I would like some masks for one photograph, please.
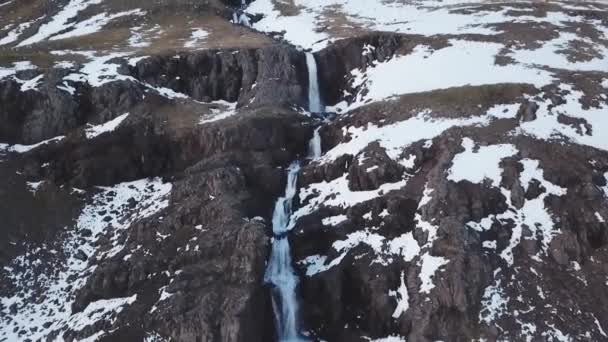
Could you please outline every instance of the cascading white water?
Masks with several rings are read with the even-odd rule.
[[[272,219],[273,239],[271,254],[264,281],[272,285],[272,302],[275,320],[277,338],[279,342],[298,342],[307,340],[299,333],[298,323],[298,305],[296,293],[298,279],[293,269],[289,242],[287,235],[292,211],[292,203],[297,191],[297,176],[300,169],[300,164],[297,160],[289,166],[285,195],[276,201]],[[316,62],[312,54],[306,53],[309,76],[309,111],[315,113],[323,112],[319,95]],[[309,143],[308,159],[315,159],[321,157],[321,138],[317,127],[314,132],[313,136]]]
[[[265,282],[272,284],[272,299],[278,342],[297,341],[302,341],[298,331],[298,306],[296,294],[296,288],[298,280],[293,270],[289,242],[287,236],[287,229],[292,211],[292,202],[296,192],[297,175],[300,168],[299,162],[293,162],[288,169],[288,178],[286,188],[285,195],[277,200],[274,210],[272,221],[272,226],[274,235],[270,260],[265,276]]]
[[[238,19],[238,23],[247,27],[251,27],[251,24],[249,18],[245,13],[241,13],[241,14]]]
[[[308,159],[312,159],[313,160],[318,158],[321,157],[322,152],[321,145],[321,141],[320,132],[319,134],[320,127],[317,127],[314,132],[312,138],[309,142],[308,153]]]
[[[309,85],[308,90],[309,111],[312,113],[319,113],[323,112],[319,92],[319,88],[317,72],[317,67],[315,59],[313,54],[307,51],[306,56],[306,60],[307,64]]]

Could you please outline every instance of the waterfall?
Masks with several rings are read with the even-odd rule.
[[[251,27],[251,24],[249,18],[245,13],[241,13],[240,17],[239,15],[238,23],[247,27]]]
[[[321,141],[320,132],[319,134],[320,127],[317,127],[314,132],[312,138],[309,142],[309,150],[308,159],[312,159],[313,160],[318,158],[321,157],[322,150],[321,149]]]
[[[298,279],[293,268],[290,247],[288,237],[288,228],[292,211],[292,204],[297,191],[297,176],[300,169],[300,163],[296,160],[288,168],[286,189],[285,194],[276,201],[273,213],[272,222],[273,238],[271,254],[264,278],[265,282],[272,285],[271,292],[277,339],[281,342],[299,342],[307,340],[299,333],[298,304],[296,292],[298,283]],[[307,53],[306,57],[309,76],[309,87],[308,96],[310,113],[319,113],[323,111],[320,100],[317,73],[316,62],[312,53]],[[314,132],[313,136],[309,143],[308,159],[318,159],[321,155],[321,138],[317,127]]]
[[[272,284],[272,299],[278,342],[302,341],[298,331],[298,305],[296,295],[296,289],[298,281],[293,269],[287,232],[287,228],[292,211],[292,202],[297,190],[297,177],[300,167],[299,162],[293,162],[288,169],[288,178],[284,197],[279,198],[275,205],[272,221],[273,239],[271,256],[265,275],[265,282]]]
[[[313,54],[307,51],[306,56],[306,60],[307,64],[309,85],[308,90],[308,95],[309,111],[312,113],[319,113],[323,112],[323,110],[319,93],[319,88],[317,72],[317,67],[315,59]]]

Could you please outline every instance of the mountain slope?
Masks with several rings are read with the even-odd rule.
[[[608,4],[602,2],[257,0],[247,4],[239,1],[156,1],[67,0],[63,1],[0,1],[0,175],[0,316],[0,341],[267,341],[277,339],[270,286],[263,283],[274,240],[287,238],[299,283],[296,290],[301,340],[332,341],[608,341],[608,142],[603,131],[608,130]],[[301,164],[287,233],[273,234],[273,207],[286,188],[287,167],[297,159]],[[316,87],[309,71],[316,66],[323,113],[309,113]],[[321,156],[308,152],[310,140],[321,143]]]

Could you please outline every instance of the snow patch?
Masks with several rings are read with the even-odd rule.
[[[8,152],[21,153],[25,153],[35,149],[41,146],[61,141],[66,137],[64,136],[59,136],[49,139],[45,140],[35,144],[29,145],[16,144],[14,145],[4,145],[0,144],[0,148]]]
[[[101,3],[103,0],[72,0],[67,4],[47,23],[40,26],[37,33],[21,42],[17,45],[18,47],[25,46],[40,42],[58,33],[66,30],[72,27],[75,24],[69,20],[76,16],[81,11],[92,5]]]
[[[397,302],[397,306],[395,310],[392,315],[393,318],[397,319],[409,309],[409,297],[407,288],[405,282],[405,275],[403,271],[400,278],[401,282],[399,288],[394,291],[389,291],[389,296],[394,297]]]
[[[136,15],[141,16],[145,15],[147,13],[138,9],[121,12],[109,15],[106,13],[100,13],[86,20],[76,23],[70,31],[50,37],[50,40],[58,40],[91,34],[99,31],[111,21],[120,17]]]
[[[498,278],[494,283],[486,288],[482,297],[482,307],[479,318],[481,322],[485,322],[488,325],[507,313],[507,308],[508,300],[501,285],[501,282]]]
[[[425,293],[429,294],[431,290],[435,287],[435,285],[432,278],[433,278],[438,270],[443,266],[449,263],[449,260],[442,257],[438,257],[430,255],[428,251],[422,255],[420,262],[421,266],[419,277],[421,282],[420,289],[419,293]]]
[[[19,62],[14,62],[12,68],[0,67],[0,80],[7,77],[15,75],[18,71],[35,69],[38,68],[29,61],[21,61]]]
[[[608,141],[602,133],[608,130],[608,107],[604,104],[599,107],[592,107],[585,110],[579,100],[584,96],[584,93],[573,89],[571,85],[561,84],[560,89],[568,93],[564,97],[565,103],[555,106],[548,100],[539,104],[539,108],[536,113],[537,119],[532,121],[521,123],[520,127],[522,133],[533,136],[539,139],[548,140],[554,139],[561,140],[565,137],[569,138],[573,143],[589,146],[604,150],[608,150]],[[557,117],[561,114],[566,116],[585,120],[591,129],[590,131],[584,126],[576,128],[559,122]]]
[[[93,126],[89,124],[85,132],[87,139],[92,139],[104,133],[111,132],[113,131],[128,117],[129,113],[124,114],[119,116],[105,123],[98,125]]]
[[[12,30],[7,33],[7,34],[4,38],[0,39],[0,46],[5,45],[7,45],[16,42],[24,31],[28,28],[35,22],[38,20],[34,20],[34,21],[22,23],[20,24]]]
[[[236,114],[236,109],[237,103],[228,102],[223,100],[214,101],[209,103],[209,104],[217,108],[211,108],[211,115],[207,115],[203,117],[199,120],[199,124],[204,124],[213,122],[225,119],[230,117]]]
[[[321,159],[322,162],[331,161],[345,154],[357,155],[366,147],[371,143],[376,141],[385,149],[388,156],[396,161],[404,149],[416,141],[431,139],[441,134],[452,127],[479,125],[487,124],[489,120],[485,117],[475,117],[463,119],[435,119],[430,116],[431,111],[423,111],[408,119],[393,124],[382,126],[377,126],[371,123],[366,126],[360,127],[352,127],[344,128],[344,135],[348,134],[351,138],[349,141],[339,144],[327,152]]]
[[[192,31],[190,39],[184,45],[184,47],[188,48],[192,48],[197,47],[200,45],[201,41],[203,41],[208,37],[209,33],[205,30],[201,28],[197,28]]]
[[[475,152],[475,142],[471,139],[467,137],[462,140],[462,145],[465,149],[465,151],[456,155],[453,160],[453,165],[448,171],[448,175],[447,179],[455,182],[459,182],[464,180],[473,183],[480,183],[487,179],[491,180],[492,186],[499,186],[502,178],[502,170],[499,165],[502,159],[515,155],[519,151],[512,145],[508,144],[481,146]]]
[[[327,217],[322,219],[322,224],[325,226],[334,226],[338,225],[343,222],[347,220],[347,216],[345,215],[336,215],[338,216]]]
[[[553,76],[547,71],[536,69],[517,63],[504,65],[495,65],[495,57],[504,46],[497,43],[466,41],[454,39],[450,41],[451,46],[435,50],[427,46],[417,46],[411,54],[396,57],[381,63],[376,62],[364,72],[356,69],[351,73],[353,86],[367,91],[357,91],[355,102],[349,104],[343,101],[333,108],[338,111],[348,111],[372,102],[381,101],[399,95],[465,86],[476,86],[503,83],[528,83],[539,87],[551,83]],[[429,77],[429,75],[441,75],[441,77]],[[408,81],[402,81],[405,76]]]

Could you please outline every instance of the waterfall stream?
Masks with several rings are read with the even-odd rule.
[[[265,276],[265,281],[273,285],[272,290],[272,300],[278,341],[282,342],[293,341],[301,341],[300,335],[298,329],[298,306],[296,294],[296,288],[298,281],[293,269],[289,243],[287,235],[287,228],[292,211],[292,202],[297,190],[296,186],[298,173],[300,168],[299,162],[293,162],[288,169],[288,177],[285,195],[277,200],[274,210],[272,221],[273,235],[274,235],[270,260]]]
[[[308,159],[314,160],[320,157],[322,152],[321,147],[321,141],[320,132],[319,134],[320,127],[319,127],[314,130],[313,136],[309,143]]]
[[[294,342],[307,340],[300,334],[298,316],[298,305],[296,291],[298,280],[293,268],[288,236],[288,227],[292,211],[292,204],[297,191],[297,176],[300,169],[300,161],[295,161],[288,168],[288,177],[284,196],[279,198],[275,205],[272,220],[273,238],[271,255],[265,274],[265,282],[271,284],[272,302],[275,321],[277,340],[281,342]],[[316,62],[312,53],[306,53],[309,78],[309,88],[308,92],[309,110],[312,114],[322,112],[318,83]],[[314,132],[313,136],[309,143],[308,159],[315,159],[321,157],[321,138],[317,127]]]
[[[309,82],[308,93],[309,111],[312,113],[321,113],[323,110],[320,97],[316,62],[313,54],[307,51],[306,56],[306,60],[308,72],[308,78]]]

